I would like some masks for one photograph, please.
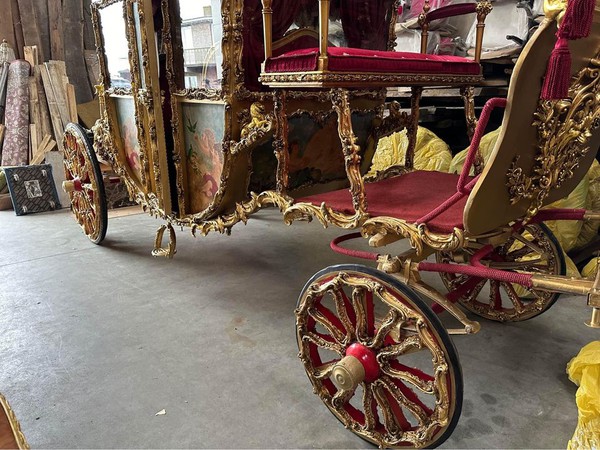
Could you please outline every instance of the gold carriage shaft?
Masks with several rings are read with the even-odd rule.
[[[542,22],[517,60],[507,99],[490,99],[477,122],[474,112],[472,87],[483,82],[480,60],[485,21],[492,5],[486,0],[430,10],[427,0],[418,21],[422,38],[421,53],[395,51],[394,28],[399,4],[398,0],[228,0],[204,2],[202,15],[189,14],[184,0],[94,0],[92,12],[102,74],[97,87],[102,116],[90,132],[70,123],[65,134],[65,170],[74,213],[88,238],[99,244],[106,234],[105,167],[115,172],[139,205],[167,222],[157,233],[154,255],[172,257],[175,252],[175,226],[191,227],[193,233],[227,232],[261,208],[278,206],[286,223],[316,218],[323,224],[361,231],[338,239],[330,245],[338,252],[376,261],[377,269],[356,265],[331,266],[314,275],[302,291],[295,314],[300,357],[316,393],[346,428],[381,447],[438,446],[452,433],[461,411],[462,373],[450,335],[477,333],[481,325],[467,316],[461,307],[488,320],[523,321],[547,311],[561,293],[586,294],[593,313],[589,325],[600,329],[600,279],[567,278],[562,250],[543,220],[586,220],[600,217],[600,212],[581,210],[547,210],[544,206],[568,194],[588,170],[599,146],[600,10],[589,7],[587,16],[576,16],[582,29],[573,30],[564,25],[583,0],[571,0],[564,15],[557,9]],[[424,86],[452,86],[461,90],[471,145],[462,174],[417,171],[412,168],[421,94]],[[477,32],[474,58],[427,55],[428,29],[436,19],[473,13]],[[410,138],[405,163],[365,178],[378,139],[405,128]],[[502,131],[486,166],[477,149],[492,109],[505,108]],[[384,247],[406,238],[411,248],[400,254],[345,250],[339,243],[362,235],[372,247]],[[412,95],[410,112],[386,102],[386,87],[410,87]],[[422,281],[419,272],[438,272],[448,292],[442,293]],[[571,72],[547,69],[558,50],[571,61]],[[435,314],[447,310],[460,327],[447,330]],[[169,247],[162,248],[163,233],[169,229]]]

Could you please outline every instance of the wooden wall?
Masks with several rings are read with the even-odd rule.
[[[97,61],[91,24],[90,7],[91,0],[0,0],[0,41],[6,39],[13,48],[18,58],[24,58],[24,46],[37,46],[40,62],[55,60],[65,61],[68,76],[76,91],[77,103],[85,103],[93,98],[93,87],[96,83],[97,69]]]

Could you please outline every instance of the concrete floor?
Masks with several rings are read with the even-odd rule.
[[[155,230],[161,223],[143,214],[111,219],[105,246],[94,246],[83,235],[67,211],[19,217],[10,212],[0,212],[0,390],[12,403],[32,448],[364,448],[367,444],[344,429],[313,394],[297,356],[293,311],[304,282],[322,267],[342,262],[356,262],[329,251],[327,243],[340,230],[324,230],[317,224],[297,224],[287,228],[276,211],[263,211],[246,225],[234,228],[232,236],[212,235],[194,240],[188,231],[178,233],[178,253],[173,261],[150,257]],[[462,418],[444,448],[564,448],[576,425],[575,387],[566,377],[565,366],[584,344],[600,338],[600,334],[582,325],[589,315],[584,298],[564,297],[548,313],[522,324],[498,324],[485,321],[479,335],[455,338],[465,377],[465,397]],[[154,416],[164,408],[167,415]]]

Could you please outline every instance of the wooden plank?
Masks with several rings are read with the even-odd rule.
[[[32,0],[17,0],[18,2],[25,45],[26,46],[37,46],[42,60],[43,62],[44,58],[38,24],[38,20],[35,14],[35,11]]]
[[[51,140],[51,136],[50,135],[46,135],[40,143],[36,146],[34,151],[34,155],[31,162],[33,164],[38,164],[43,160],[45,152],[44,151],[45,149],[48,145]]]
[[[96,50],[85,50],[84,54],[88,76],[93,92],[95,92],[95,85],[99,84],[100,74],[100,69],[98,57]]]
[[[34,132],[35,130],[35,135],[30,135],[30,141],[32,144],[31,148],[35,151],[37,149],[37,145],[41,140],[43,136],[41,128],[42,130],[40,115],[40,108],[38,94],[35,79],[34,77],[30,77],[29,82],[29,101],[30,123],[32,126],[35,125]]]
[[[64,60],[63,27],[63,20],[62,16],[63,12],[62,4],[62,0],[48,0],[49,29],[50,39],[51,54],[50,58],[57,60]]]
[[[30,65],[33,70],[33,66],[34,67],[39,64],[39,58],[38,47],[35,45],[31,46],[25,46],[24,49],[24,58]]]
[[[29,161],[33,161],[34,150],[37,149],[38,142],[37,137],[36,125],[34,124],[30,124],[29,127],[30,131],[29,144]]]
[[[76,103],[84,103],[89,101],[93,98],[86,67],[84,56],[84,45],[83,40],[84,28],[83,7],[82,0],[63,0],[63,24],[64,42],[69,44],[64,48],[67,73],[68,77],[75,87],[76,95]]]
[[[15,50],[17,46],[15,35],[12,10],[12,6],[10,2],[6,0],[3,0],[3,10],[0,14],[0,41],[4,39],[6,40],[13,50]]]
[[[62,124],[60,108],[57,103],[53,85],[48,70],[47,63],[39,66],[41,68],[40,72],[43,82],[44,89],[46,96],[49,109],[52,126],[55,138],[59,144],[59,147],[62,151],[62,142],[64,131],[63,122]]]
[[[92,2],[88,0],[83,0],[84,31],[84,48],[87,50],[92,50],[95,52],[96,47],[95,42],[95,37],[93,29],[91,14],[91,6]]]
[[[39,115],[36,124],[38,127],[38,133],[41,137],[47,134],[53,136],[52,126],[51,122],[49,109],[41,75],[41,70],[45,67],[39,65],[33,68],[33,76],[35,83],[35,88],[37,91],[38,111]]]
[[[78,123],[77,105],[76,100],[75,87],[71,84],[67,84],[67,100],[70,118],[70,122]]]
[[[15,48],[14,46],[15,54],[19,60],[23,58],[23,48],[25,44],[24,41],[23,30],[19,8],[17,0],[10,0],[11,7],[13,20],[13,25],[15,37]]]
[[[59,110],[60,118],[64,127],[70,120],[70,116],[67,102],[66,85],[65,81],[66,75],[65,61],[51,61],[45,64],[48,70],[56,104]]]
[[[33,6],[35,10],[35,15],[38,29],[41,41],[41,49],[39,52],[41,62],[43,62],[51,57],[50,42],[49,26],[48,1],[38,1],[33,1]]]

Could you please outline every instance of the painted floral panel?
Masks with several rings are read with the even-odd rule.
[[[188,196],[188,212],[197,213],[206,209],[212,202],[220,186],[224,160],[223,145],[225,118],[225,108],[223,103],[183,103],[182,108],[182,114],[184,129],[184,143],[187,162]]]
[[[142,167],[140,158],[141,150],[135,118],[135,107],[133,98],[123,97],[114,98],[118,124],[119,129],[128,164],[139,181],[141,182]]]

